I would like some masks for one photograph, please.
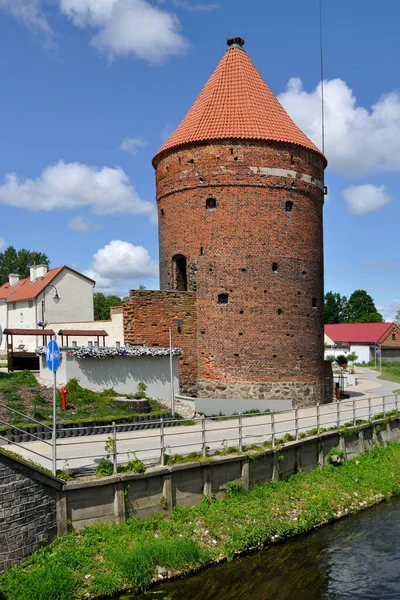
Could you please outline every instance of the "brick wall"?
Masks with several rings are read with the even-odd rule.
[[[400,347],[400,329],[394,322],[391,328],[386,332],[384,336],[380,339],[379,343],[386,347]]]
[[[124,341],[132,343],[145,342],[147,346],[154,346],[169,347],[169,328],[172,328],[172,346],[181,348],[183,353],[179,358],[180,393],[187,395],[196,395],[197,366],[196,327],[196,296],[193,292],[143,291],[131,290],[128,302],[124,304]]]
[[[157,165],[157,196],[159,215],[160,268],[161,289],[172,290],[177,280],[173,258],[177,255],[186,256],[188,290],[196,290],[197,306],[197,374],[198,390],[201,395],[235,395],[265,397],[298,397],[298,404],[322,401],[324,384],[323,349],[323,243],[322,220],[323,194],[323,160],[317,153],[288,144],[260,142],[228,142],[224,141],[183,147],[163,155]],[[216,207],[207,209],[207,198],[215,198]],[[228,294],[228,302],[223,304],[218,301],[219,294]],[[286,202],[294,203],[290,210],[286,210]]]
[[[58,481],[10,457],[6,456],[0,452],[0,572],[20,562],[31,554],[36,549],[54,539],[57,534],[57,504],[63,485]]]

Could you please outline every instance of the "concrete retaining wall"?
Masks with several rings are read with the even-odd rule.
[[[127,357],[120,356],[101,359],[87,358],[79,359],[69,354],[67,350],[62,350],[60,365],[57,371],[57,384],[65,384],[72,378],[77,378],[82,387],[94,390],[102,390],[112,388],[117,392],[122,394],[135,393],[139,382],[145,383],[148,395],[155,398],[170,399],[171,394],[170,387],[170,356],[153,357],[149,356]],[[47,368],[46,357],[42,355],[40,359],[40,377],[49,382],[53,382],[53,373]],[[174,390],[178,390],[179,386],[178,375],[178,357],[173,357]]]
[[[65,531],[57,526],[57,522],[65,523],[65,515],[63,515],[63,506],[65,502],[62,497],[62,482],[44,473],[0,452],[0,572],[20,562],[41,546],[46,544]]]
[[[360,454],[377,442],[400,441],[400,419],[395,419],[386,424],[381,421],[349,429],[345,435],[340,432],[327,432],[318,437],[312,437],[289,443],[276,451],[268,450],[251,458],[245,455],[225,457],[215,457],[213,461],[198,463],[190,463],[158,468],[142,475],[125,475],[108,477],[98,481],[68,483],[65,487],[67,506],[67,516],[74,529],[81,529],[84,525],[99,522],[123,522],[128,516],[147,517],[168,507],[169,509],[178,504],[196,505],[200,503],[203,495],[209,497],[213,494],[222,498],[229,482],[240,480],[246,490],[256,484],[288,476],[300,470],[309,471],[320,465],[326,464],[328,454],[331,448],[339,448],[344,451],[346,458],[351,458]],[[375,427],[382,422],[381,431],[377,434]]]

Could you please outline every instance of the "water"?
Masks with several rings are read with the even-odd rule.
[[[230,563],[219,564],[188,578],[158,585],[145,594],[139,596],[123,595],[120,600],[162,600],[166,598],[174,600],[347,600],[400,600],[400,498],[388,504],[384,503],[353,517],[345,519],[307,535],[281,544],[277,544],[263,551],[245,556]]]

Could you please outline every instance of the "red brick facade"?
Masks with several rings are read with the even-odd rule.
[[[197,349],[196,338],[197,334],[196,319],[195,294],[190,292],[140,291],[132,290],[129,300],[124,306],[124,341],[132,343],[138,343],[145,342],[147,346],[154,346],[169,347],[169,328],[172,328],[172,346],[181,348],[184,352],[179,358],[179,369],[180,389],[189,395],[196,395],[197,365]]]

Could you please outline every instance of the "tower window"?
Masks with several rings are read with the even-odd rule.
[[[392,333],[392,340],[395,341],[396,339],[396,333]]]
[[[161,209],[160,212],[160,213],[163,218],[164,214],[164,209]]]
[[[206,206],[207,210],[214,210],[216,207],[217,203],[215,198],[209,197],[206,201]]]
[[[280,307],[277,311],[278,315],[281,315],[282,314],[282,310]]]
[[[204,252],[204,251],[203,247],[200,247],[200,255],[203,256]]]
[[[180,254],[173,257],[173,285],[175,290],[180,291],[187,291],[187,261],[185,256]]]
[[[293,208],[294,203],[291,201],[286,201],[285,206],[286,213],[287,212],[291,212]]]
[[[227,293],[222,293],[218,295],[218,304],[228,304],[228,300],[229,296]]]
[[[314,297],[312,300],[312,306],[313,308],[317,308],[317,298]]]
[[[278,270],[278,264],[277,262],[273,262],[272,265],[272,270],[273,272],[277,272]]]

